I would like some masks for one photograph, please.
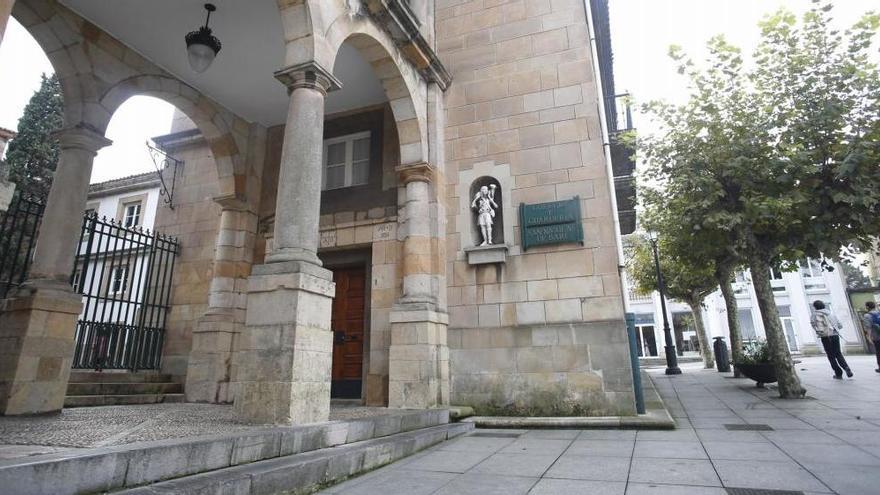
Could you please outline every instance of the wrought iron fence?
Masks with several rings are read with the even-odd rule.
[[[179,243],[175,238],[135,228],[125,227],[115,220],[99,217],[95,214],[86,214],[83,220],[81,236],[71,283],[76,291],[83,295],[84,307],[77,324],[73,368],[112,369],[156,369],[160,366],[167,314],[170,308],[171,285],[176,255],[179,250]]]
[[[5,298],[7,294],[26,280],[44,208],[43,202],[37,199],[23,196],[16,196],[0,220],[0,299]]]

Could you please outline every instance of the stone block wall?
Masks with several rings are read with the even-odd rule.
[[[161,203],[156,216],[155,231],[179,238],[180,251],[176,261],[171,296],[172,308],[168,315],[162,362],[162,372],[174,375],[177,380],[184,381],[191,347],[193,331],[208,307],[209,290],[214,271],[214,255],[219,224],[220,207],[213,199],[219,192],[217,169],[211,150],[203,138],[180,144],[168,149],[169,153],[185,163],[178,174],[174,192],[174,210]]]
[[[597,87],[593,70],[583,0],[436,0],[437,49],[456,81],[445,95],[448,227],[447,238],[451,401],[495,413],[534,414],[633,414],[634,408],[611,200],[601,135]],[[504,264],[469,266],[464,249],[474,245],[469,195],[473,179],[489,175],[499,180],[505,211],[503,232],[509,251]],[[517,210],[520,203],[532,204],[573,198],[580,197],[585,243],[521,249]]]

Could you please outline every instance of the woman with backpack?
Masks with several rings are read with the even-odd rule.
[[[826,308],[824,303],[820,300],[816,300],[813,304],[815,310],[811,318],[811,324],[814,330],[821,341],[826,354],[833,370],[835,379],[842,379],[843,372],[845,371],[848,377],[852,377],[853,374],[841,352],[839,331],[842,327],[840,321]]]
[[[866,312],[863,317],[865,334],[873,343],[877,360],[878,368],[874,370],[880,374],[880,311],[878,311],[875,301],[867,301],[865,304]]]

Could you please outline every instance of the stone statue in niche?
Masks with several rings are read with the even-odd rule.
[[[483,242],[479,246],[485,246],[493,244],[493,227],[496,214],[495,210],[499,208],[498,204],[495,201],[496,184],[489,184],[488,186],[484,185],[480,187],[479,191],[475,194],[471,207],[477,210],[477,224],[481,232]]]

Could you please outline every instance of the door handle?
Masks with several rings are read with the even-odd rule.
[[[343,344],[345,342],[346,338],[345,332],[341,331],[333,331],[334,340],[334,344],[339,345]]]

